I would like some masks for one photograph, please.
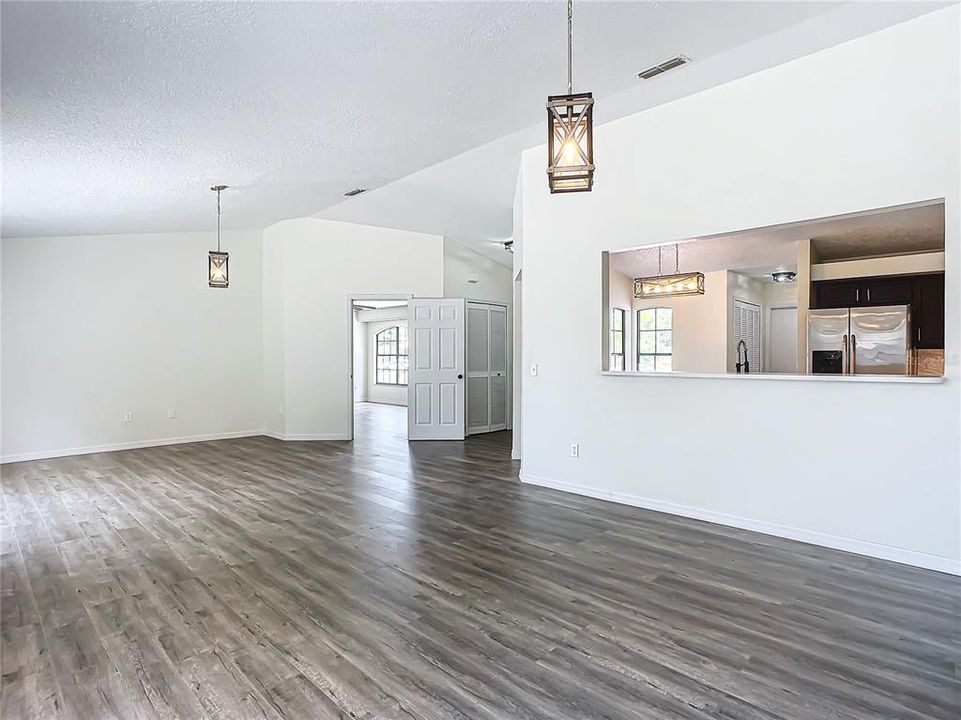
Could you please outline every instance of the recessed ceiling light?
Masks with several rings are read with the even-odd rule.
[[[345,197],[352,197],[366,192],[369,190],[366,188],[356,188],[351,190],[344,193]]]
[[[772,278],[775,283],[785,283],[794,282],[796,279],[796,273],[789,271],[780,271],[778,272],[772,273]]]

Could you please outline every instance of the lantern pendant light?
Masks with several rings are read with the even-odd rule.
[[[594,102],[591,93],[574,94],[572,82],[572,0],[567,1],[567,44],[568,86],[566,95],[549,96],[547,100],[548,128],[548,166],[547,171],[551,193],[588,192],[592,190],[594,169],[593,152],[593,126],[592,111]]]
[[[705,275],[701,272],[679,273],[679,264],[678,245],[675,243],[675,273],[671,275],[663,275],[661,271],[662,247],[658,246],[658,275],[654,276],[634,279],[634,298],[645,299],[694,295],[703,295],[705,291]]]
[[[210,287],[227,288],[229,279],[228,274],[228,253],[221,250],[221,193],[228,187],[224,185],[215,185],[210,188],[217,193],[217,251],[209,251],[208,258],[208,283]]]

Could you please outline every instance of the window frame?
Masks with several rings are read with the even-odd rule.
[[[673,372],[673,308],[662,306],[639,308],[635,314],[636,330],[636,351],[635,356],[637,371],[642,372]],[[671,350],[669,353],[657,352],[657,335],[663,332],[670,332],[670,346]],[[642,353],[641,333],[651,333],[654,337],[654,353]],[[658,310],[664,310],[669,312],[671,316],[670,328],[659,329],[657,321]],[[641,313],[648,311],[654,312],[654,329],[642,330]],[[655,370],[641,370],[641,358],[654,358]],[[664,357],[670,358],[671,370],[657,370],[657,360]]]
[[[612,371],[622,372],[627,370],[626,360],[627,356],[626,351],[626,328],[627,311],[623,308],[615,307],[611,309],[611,314],[609,332],[609,364],[608,369]],[[621,337],[621,352],[615,352],[615,337],[618,333]],[[614,319],[619,313],[621,326],[619,330],[615,328],[615,324]],[[619,358],[620,362],[616,363],[614,358]],[[621,367],[615,367],[618,363]]]
[[[374,373],[374,380],[376,385],[393,386],[407,386],[409,378],[409,367],[401,368],[401,359],[407,361],[409,352],[401,352],[401,348],[409,349],[406,326],[392,325],[377,332],[374,337],[375,362]],[[393,377],[393,380],[381,380],[381,372]],[[393,358],[393,367],[382,367],[382,358],[385,366],[389,360]],[[394,332],[393,337],[382,339],[383,334]],[[406,379],[404,383],[400,381],[402,371]],[[384,346],[388,348],[388,352],[381,352]]]

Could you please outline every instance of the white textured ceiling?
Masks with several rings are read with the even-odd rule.
[[[519,150],[541,142],[545,95],[565,90],[564,2],[366,2],[252,3],[2,2],[3,234],[20,236],[195,230],[213,226],[214,197],[207,188],[216,182],[233,186],[224,195],[224,227],[263,227],[283,218],[312,215],[450,235],[508,263],[496,241],[510,236],[510,211]],[[857,22],[830,15],[851,5],[814,2],[575,2],[575,89],[594,91],[600,120],[624,115],[925,11],[931,3],[855,3]],[[635,78],[635,71],[679,52],[693,57],[694,64],[645,84]],[[775,38],[746,59],[731,55],[734,48],[756,45],[759,38]],[[379,189],[346,201],[341,193],[356,186]]]
[[[220,182],[233,186],[224,196],[225,227],[265,226],[281,218],[313,214],[343,200],[342,192],[354,187],[377,187],[541,120],[545,95],[565,90],[563,2],[434,2],[256,3],[2,2],[3,231],[8,235],[72,234],[193,230],[211,226],[213,197],[207,186]],[[636,84],[635,71],[680,51],[701,59],[830,9],[822,3],[649,2],[576,2],[575,84],[602,97]]]

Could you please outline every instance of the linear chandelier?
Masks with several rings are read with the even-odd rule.
[[[573,94],[572,70],[572,0],[568,0],[567,7],[568,32],[567,37],[567,58],[568,80],[567,95],[550,95],[547,100],[548,128],[548,166],[547,171],[551,193],[587,192],[592,190],[594,169],[593,148],[593,102],[592,93]]]
[[[704,274],[700,272],[679,273],[679,245],[675,243],[675,273],[671,275],[663,275],[661,271],[662,267],[662,247],[658,246],[658,275],[634,279],[634,298],[644,299],[696,295],[703,295],[705,291]]]
[[[215,185],[210,188],[217,193],[217,250],[208,252],[208,283],[210,287],[221,288],[227,288],[229,283],[228,268],[228,253],[221,250],[221,192],[229,187],[225,185]]]

